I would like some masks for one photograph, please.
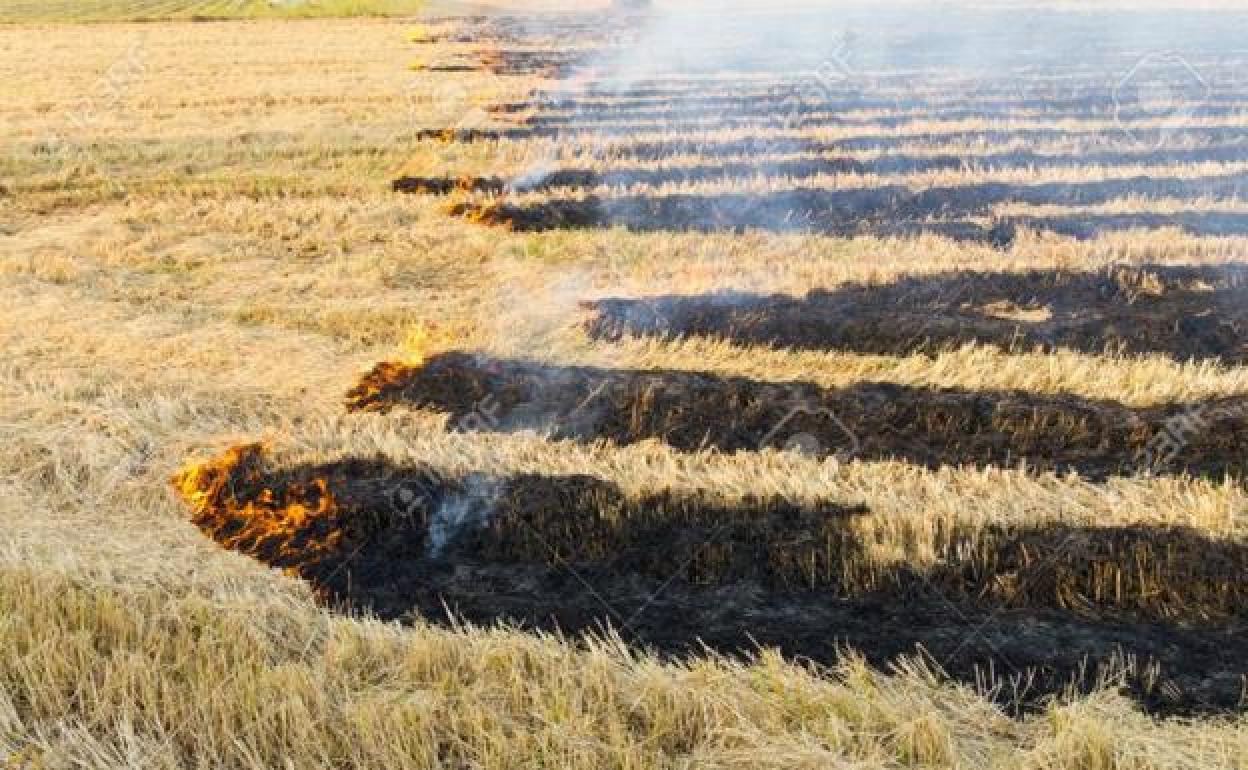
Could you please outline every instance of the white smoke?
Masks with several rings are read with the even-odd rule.
[[[468,531],[485,527],[493,518],[500,489],[500,481],[476,475],[462,479],[463,490],[445,497],[434,508],[430,515],[426,546],[426,557],[433,559],[441,559],[450,544]]]

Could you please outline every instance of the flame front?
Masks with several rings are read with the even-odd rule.
[[[192,507],[194,524],[223,546],[258,558],[274,566],[291,567],[302,573],[341,552],[344,536],[341,512],[327,478],[294,479],[275,485],[271,474],[263,474],[265,449],[257,443],[233,447],[218,459],[187,466],[173,478],[173,484],[183,499]]]
[[[407,388],[419,366],[413,366],[399,362],[381,362],[361,378],[355,386],[346,394],[346,406],[348,411],[357,412],[363,411],[386,412],[393,404],[395,395]]]

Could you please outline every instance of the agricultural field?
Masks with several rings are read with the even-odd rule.
[[[0,132],[0,663],[0,767],[1210,768],[1248,768],[1248,61],[1243,11],[1223,7],[865,6],[536,10],[425,3],[0,2]]]
[[[205,21],[265,19],[301,19],[335,17],[382,16],[409,16],[424,9],[425,3],[420,0],[3,0],[0,4],[0,23],[65,22],[143,22],[176,20]]]

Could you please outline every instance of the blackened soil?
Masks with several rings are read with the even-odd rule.
[[[1074,350],[1087,353],[1165,354],[1179,361],[1210,359],[1233,365],[1248,364],[1248,271],[1241,265],[1201,267],[1140,266],[1091,272],[1057,271],[994,273],[968,271],[911,277],[889,284],[855,284],[829,291],[813,291],[804,297],[731,294],[656,297],[642,300],[614,299],[586,304],[593,314],[585,326],[594,338],[616,340],[624,336],[709,336],[748,345],[900,355],[925,352],[936,353],[974,342],[1009,350]]]
[[[840,600],[808,593],[774,593],[750,584],[703,588],[686,584],[545,568],[485,566],[462,562],[431,567],[428,572],[384,579],[381,590],[364,591],[365,579],[344,599],[355,604],[448,623],[454,618],[487,625],[501,621],[527,628],[577,635],[613,630],[635,647],[681,657],[712,651],[740,657],[765,647],[778,649],[786,655],[832,666],[846,650],[858,650],[872,665],[887,667],[905,656],[926,655],[953,679],[974,686],[991,681],[1001,686],[993,698],[1006,707],[1025,713],[1039,706],[1050,696],[1090,690],[1122,661],[1134,657],[1134,663],[1123,675],[1124,690],[1149,711],[1162,716],[1242,711],[1247,671],[1248,635],[1243,628],[1184,629],[1158,624],[1100,621],[1051,610],[989,610],[972,604],[947,600],[934,591],[902,601]]]
[[[588,63],[592,56],[592,51],[571,51],[554,49],[537,51],[518,49],[492,48],[480,52],[478,55],[485,70],[497,75],[513,76],[520,75],[533,75],[550,78],[566,78]]]
[[[1203,404],[1176,404],[1137,410],[1112,401],[1018,391],[987,391],[865,383],[831,389],[800,381],[782,384],[683,371],[627,370],[548,366],[530,362],[494,359],[448,352],[415,367],[383,363],[366,375],[347,396],[351,410],[385,411],[401,405],[449,413],[453,429],[476,431],[536,430],[558,438],[585,440],[606,439],[622,445],[654,438],[684,452],[711,449],[734,452],[789,448],[824,456],[836,455],[869,460],[900,459],[923,467],[964,466],[1026,467],[1038,471],[1076,472],[1090,480],[1145,472],[1184,473],[1220,479],[1228,475],[1243,478],[1248,467],[1248,398],[1230,398]],[[1197,422],[1184,427],[1182,449],[1173,457],[1158,444],[1160,435],[1186,414]]]
[[[828,665],[852,647],[880,666],[923,651],[955,679],[974,685],[993,675],[1005,685],[993,696],[1012,708],[1029,709],[1051,694],[1094,686],[1098,675],[1129,659],[1124,687],[1155,714],[1182,714],[1240,710],[1248,665],[1247,602],[1234,582],[1248,562],[1244,543],[1214,540],[1184,529],[1050,527],[953,533],[939,563],[922,574],[903,566],[878,567],[854,577],[861,540],[854,527],[871,513],[859,507],[832,504],[799,506],[779,499],[748,499],[729,506],[700,497],[663,493],[637,501],[611,484],[589,477],[444,478],[428,467],[398,467],[377,459],[281,469],[269,467],[259,447],[241,448],[237,461],[200,477],[205,494],[194,520],[205,533],[224,545],[303,576],[337,607],[370,610],[388,618],[513,624],[575,635],[612,629],[633,646],[684,656],[709,648],[735,656],[765,646]],[[1140,592],[1135,604],[1089,593],[1098,569],[1147,564],[1146,553],[1173,552],[1165,566],[1169,606],[1154,606],[1142,586],[1120,586],[1118,595]],[[1197,612],[1219,596],[1222,614]]]
[[[760,231],[817,233],[844,236],[862,235],[897,236],[931,233],[961,240],[1006,245],[1015,240],[1018,223],[994,217],[994,207],[1006,203],[1077,206],[1101,204],[1130,195],[1184,198],[1207,196],[1233,198],[1244,194],[1248,175],[1235,174],[1193,178],[1142,177],[1124,180],[1013,185],[996,183],[919,190],[897,185],[848,189],[796,188],[777,192],[704,194],[687,193],[570,197],[530,203],[493,202],[456,204],[447,211],[480,223],[506,225],[518,231],[620,227],[639,232],[685,231],[700,232],[727,232]],[[1071,227],[1069,235],[1087,231]]]
[[[754,144],[755,157],[746,159],[728,158],[691,165],[601,171],[573,168],[556,169],[530,180],[513,179],[510,183],[499,176],[402,177],[393,182],[395,191],[445,195],[457,189],[498,194],[508,191],[541,191],[569,188],[591,191],[599,187],[626,188],[639,185],[650,187],[777,178],[800,180],[835,174],[903,174],[974,168],[992,169],[1015,168],[1073,168],[1089,164],[1148,163],[1150,158],[1139,154],[1110,153],[1058,156],[1019,152],[977,156],[888,154],[868,160],[832,156],[792,159],[772,157],[766,142]],[[1010,217],[1012,226],[1063,232],[1080,238],[1092,238],[1100,229],[1127,229],[1140,226],[1175,226],[1212,234],[1231,235],[1248,229],[1242,215],[1212,212],[1165,215],[1151,214],[1093,215],[1054,217]],[[1248,147],[1235,146],[1167,153],[1164,161],[1180,163],[1222,162],[1237,160],[1248,154]],[[774,146],[780,153],[792,149],[792,140],[778,140]]]

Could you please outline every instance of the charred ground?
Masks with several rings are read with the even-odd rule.
[[[417,617],[445,622],[507,623],[573,634],[614,631],[631,644],[677,655],[695,654],[703,645],[728,654],[748,654],[763,645],[829,665],[849,646],[883,666],[904,655],[927,654],[951,675],[970,684],[1008,683],[994,695],[1013,708],[1027,709],[1064,690],[1097,686],[1129,659],[1127,687],[1149,708],[1164,714],[1237,708],[1245,672],[1243,571],[1248,565],[1244,543],[1216,540],[1186,529],[1045,526],[953,529],[942,534],[934,567],[872,562],[857,523],[872,512],[854,504],[799,505],[782,499],[746,499],[733,503],[666,492],[638,499],[593,476],[447,477],[432,467],[397,467],[379,458],[280,469],[255,446],[238,448],[216,462],[189,469],[177,482],[196,507],[196,525],[217,541],[310,580],[333,603],[394,618]]]
[[[1042,396],[1024,391],[1000,392],[906,387],[889,383],[864,383],[841,389],[825,389],[806,382],[765,382],[693,372],[560,367],[447,352],[417,366],[383,363],[362,378],[346,397],[349,410],[385,411],[401,406],[442,412],[460,429],[495,431],[535,430],[557,439],[606,440],[623,445],[655,439],[682,451],[754,452],[763,449],[799,448],[789,440],[811,439],[814,454],[874,461],[899,459],[922,467],[969,466],[1023,467],[1042,472],[1075,473],[1094,479],[1159,471],[1219,479],[1245,476],[1244,446],[1248,437],[1248,401],[1242,398],[1134,409],[1109,401],[1093,401],[1073,396]],[[1170,422],[1185,415],[1199,415],[1205,427],[1169,465],[1155,468],[1142,458]]]
[[[1143,266],[1109,269],[1094,273],[1074,271],[1035,271],[998,274],[970,271],[907,278],[892,284],[844,286],[835,290],[814,291],[803,297],[725,294],[708,296],[665,296],[637,299],[607,299],[590,303],[586,331],[596,339],[617,340],[624,336],[709,336],[744,345],[759,344],[786,348],[851,351],[870,354],[936,353],[974,343],[995,346],[1004,350],[1074,350],[1086,353],[1164,354],[1178,361],[1211,360],[1238,366],[1248,362],[1248,290],[1242,265],[1216,268]]]
[[[1036,523],[939,520],[906,542],[871,542],[874,510],[864,501],[690,495],[657,488],[639,496],[594,475],[446,473],[372,456],[280,467],[257,446],[244,446],[215,461],[188,468],[176,481],[201,530],[220,543],[306,578],[334,605],[400,619],[505,623],[578,635],[610,629],[640,648],[687,656],[703,648],[740,655],[764,646],[829,665],[854,648],[880,666],[920,653],[961,682],[1005,684],[992,697],[1024,712],[1063,690],[1092,688],[1116,670],[1133,696],[1154,713],[1235,712],[1244,706],[1247,600],[1240,579],[1248,562],[1242,534],[1152,523],[1065,522],[1064,510]],[[418,129],[425,160],[391,181],[393,191],[436,197],[442,214],[519,233],[596,232],[829,236],[946,243],[1004,254],[1028,238],[1084,241],[1163,226],[1190,238],[1244,236],[1248,93],[1233,84],[1191,110],[1178,143],[1165,105],[1126,105],[1105,90],[1099,65],[1044,62],[1051,70],[973,76],[940,66],[924,74],[866,71],[829,83],[781,66],[776,52],[734,58],[732,66],[708,70],[725,53],[711,38],[670,53],[671,72],[637,71],[619,56],[629,32],[565,20],[538,33],[521,21],[470,19],[458,34],[475,49],[422,65],[424,71],[551,79],[522,97],[486,106],[486,121]],[[1239,489],[1245,476],[1248,404],[1242,395],[1136,405],[1064,392],[917,386],[868,379],[843,387],[670,369],[563,365],[465,352],[440,352],[415,363],[380,363],[347,394],[347,411],[391,416],[399,406],[443,414],[452,430],[479,434],[529,432],[611,449],[652,441],[686,454],[808,450],[828,462],[893,463],[932,472],[998,468],[1111,486],[1162,477]],[[1244,270],[1237,263],[1195,266],[1137,263],[1090,269],[953,270],[815,288],[804,295],[728,292],[585,298],[579,329],[591,344],[707,338],[745,348],[897,356],[933,356],[979,346],[1013,354],[1163,357],[1178,365],[1236,367],[1245,364]],[[1157,440],[1174,432],[1176,419],[1201,425],[1164,464],[1152,464]],[[471,163],[429,164],[434,155]]]

